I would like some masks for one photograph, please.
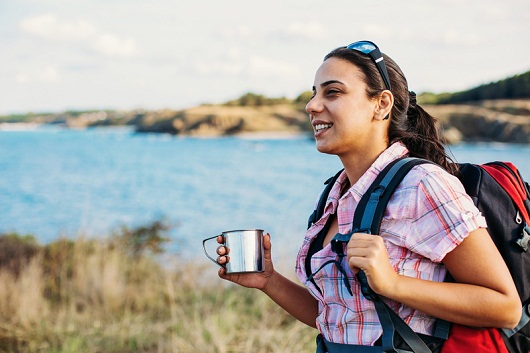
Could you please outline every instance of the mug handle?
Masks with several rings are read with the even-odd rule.
[[[217,265],[223,268],[225,268],[225,266],[218,263],[216,259],[212,258],[208,253],[205,246],[205,243],[210,240],[215,239],[219,236],[222,236],[222,234],[211,237],[203,240],[203,250],[206,256],[213,262]]]

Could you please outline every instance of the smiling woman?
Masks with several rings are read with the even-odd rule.
[[[441,352],[444,340],[435,329],[436,318],[467,326],[513,328],[519,320],[521,308],[516,289],[505,263],[486,230],[486,221],[455,175],[456,167],[446,151],[438,132],[435,119],[419,106],[414,92],[410,92],[403,72],[389,56],[382,54],[373,42],[363,41],[337,48],[326,55],[315,75],[312,97],[306,107],[314,132],[317,151],[327,154],[336,155],[344,168],[333,182],[320,219],[310,224],[297,256],[296,273],[303,286],[289,280],[275,269],[272,260],[270,235],[264,235],[265,260],[264,273],[234,274],[219,269],[219,277],[247,287],[260,289],[295,318],[319,330],[317,352],[385,352],[390,351]],[[398,186],[386,209],[379,234],[367,234],[353,226],[353,217],[360,199],[384,168],[406,155],[419,157],[434,163],[414,166]],[[416,340],[410,340],[408,335],[402,335],[403,343],[383,329],[385,322],[367,292],[366,286],[386,301],[391,311],[417,333]],[[230,262],[230,247],[223,245],[218,248],[218,261],[222,266]],[[449,271],[457,283],[442,281]]]

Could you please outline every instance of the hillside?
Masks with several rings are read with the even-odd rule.
[[[282,135],[286,133],[304,133],[311,134],[311,128],[304,108],[306,103],[310,98],[311,92],[305,92],[293,100],[282,98],[269,98],[252,93],[248,93],[235,100],[217,105],[208,104],[181,110],[172,110],[96,111],[32,114],[0,117],[0,131],[5,123],[26,123],[57,124],[71,128],[79,128],[116,125],[132,125],[137,133],[167,133],[172,135],[214,137],[253,133],[266,133],[270,135]],[[418,97],[419,103],[439,121],[441,130],[450,144],[462,141],[479,141],[517,143],[530,143],[530,70],[529,72],[496,82],[480,86],[464,92],[435,94],[425,92]]]
[[[299,104],[282,103],[268,106],[239,106],[213,105],[201,106],[179,111],[148,112],[138,115],[136,122],[136,132],[162,132],[178,135],[211,137],[250,133],[265,132],[278,134],[287,133],[311,133],[311,127],[308,120],[307,114]],[[425,109],[438,119],[442,132],[450,144],[465,141],[489,141],[513,143],[530,143],[530,99],[521,100],[491,100],[453,104],[424,105]]]
[[[436,94],[424,93],[420,96],[424,103],[445,104],[465,103],[466,102],[505,99],[525,99],[530,98],[530,71],[514,76],[501,80],[481,85],[471,89],[459,92]]]
[[[311,130],[306,114],[292,104],[279,104],[268,106],[246,106],[208,105],[200,106],[180,111],[149,112],[140,116],[136,123],[136,132],[163,132],[177,135],[198,136],[225,136],[244,133],[269,132],[286,132],[297,133]]]
[[[488,100],[455,104],[422,105],[427,111],[438,119],[444,135],[449,143],[455,143],[463,141],[479,141],[513,143],[520,143],[525,144],[530,143],[530,99],[509,100],[503,99],[497,100]]]

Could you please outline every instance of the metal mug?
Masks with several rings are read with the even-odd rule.
[[[234,230],[222,232],[222,234],[212,237],[203,240],[203,249],[206,256],[212,261],[218,265],[226,269],[227,273],[241,273],[264,272],[263,230],[259,229],[252,230]],[[229,261],[224,265],[219,264],[215,259],[208,254],[205,245],[207,241],[217,238],[219,236],[223,236],[224,242],[219,245],[223,245],[229,249]]]

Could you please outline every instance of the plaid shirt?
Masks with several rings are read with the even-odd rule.
[[[434,164],[422,164],[413,168],[398,187],[389,202],[381,226],[381,235],[384,239],[391,265],[398,274],[434,281],[443,281],[447,271],[441,262],[445,255],[455,248],[472,231],[480,227],[486,227],[486,222],[458,180]],[[324,226],[331,214],[337,213],[340,234],[351,231],[354,212],[362,196],[383,168],[392,161],[409,153],[402,143],[395,143],[382,153],[361,178],[341,198],[340,193],[347,176],[343,172],[330,192],[323,216],[307,232],[297,258],[296,269],[297,275],[319,302],[319,311],[316,324],[325,339],[332,342],[365,345],[372,345],[383,333],[374,305],[362,296],[358,282],[347,264],[346,256],[342,261],[342,268],[347,275],[354,295],[349,294],[343,283],[343,275],[333,263],[325,266],[313,277],[317,287],[307,277],[305,262],[310,244]],[[388,305],[398,313],[417,333],[432,334],[434,317],[385,298]],[[326,261],[337,259],[329,244],[311,258],[311,268],[314,273]]]

